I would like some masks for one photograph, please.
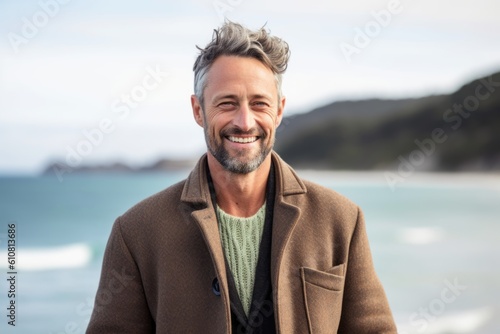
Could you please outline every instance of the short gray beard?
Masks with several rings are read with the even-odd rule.
[[[248,162],[244,162],[238,159],[238,157],[231,157],[229,153],[225,148],[222,142],[219,144],[210,142],[210,139],[207,127],[204,132],[205,132],[205,140],[209,151],[216,160],[221,164],[223,168],[230,172],[237,174],[247,174],[254,171],[259,168],[272,149],[274,144],[274,139],[269,147],[264,147],[264,142],[265,136],[260,136],[259,140],[261,140],[261,150],[259,154]]]

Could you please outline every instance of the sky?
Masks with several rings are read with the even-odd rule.
[[[243,0],[124,1],[118,0],[85,1],[81,0],[0,0],[0,174],[37,174],[48,164],[58,160],[72,168],[82,165],[120,161],[136,166],[146,165],[160,158],[192,158],[204,153],[205,147],[202,129],[193,121],[190,102],[193,86],[192,66],[197,55],[196,45],[203,46],[210,41],[213,32],[226,18],[254,29],[264,26],[290,44],[291,54],[288,70],[284,76],[283,91],[287,99],[286,114],[302,113],[335,101],[348,99],[417,97],[432,94],[452,92],[468,81],[500,70],[500,2],[493,0],[458,1],[436,0],[285,1]]]

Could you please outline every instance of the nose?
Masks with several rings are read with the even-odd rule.
[[[256,122],[255,119],[255,115],[247,104],[242,104],[237,110],[236,112],[232,123],[243,131],[248,131],[255,127]]]

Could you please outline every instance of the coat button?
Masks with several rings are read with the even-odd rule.
[[[221,295],[220,290],[219,282],[217,278],[218,277],[214,278],[214,279],[212,283],[212,289],[213,293],[217,296],[219,296]]]

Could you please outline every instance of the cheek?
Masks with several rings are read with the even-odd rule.
[[[226,121],[222,115],[218,114],[207,119],[208,131],[217,136],[221,133],[220,132],[228,122]]]
[[[278,120],[275,114],[266,114],[264,118],[262,119],[261,124],[261,125],[266,132],[271,132],[269,133],[275,132],[276,129],[278,125]]]

